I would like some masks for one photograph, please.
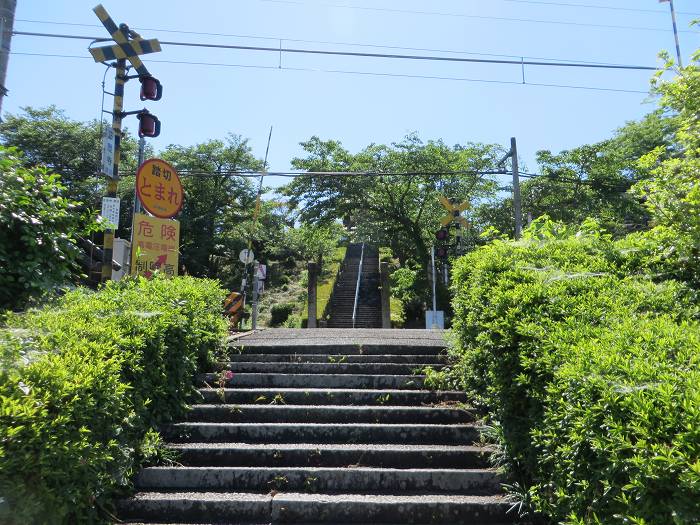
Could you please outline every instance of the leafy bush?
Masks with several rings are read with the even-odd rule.
[[[539,218],[521,242],[496,241],[457,261],[454,279],[458,363],[453,370],[476,401],[490,409],[501,428],[504,448],[516,481],[536,509],[559,521],[587,523],[691,524],[700,519],[700,480],[697,400],[700,395],[698,343],[700,330],[695,292],[687,283],[666,279],[684,265],[658,256],[668,238],[654,245],[653,232],[615,242],[599,233],[591,220],[577,230]]]
[[[151,453],[158,439],[154,426],[183,416],[186,402],[195,396],[194,376],[210,359],[227,326],[219,314],[224,293],[215,282],[185,278],[170,279],[134,280],[111,283],[97,293],[79,289],[69,293],[48,308],[11,316],[0,340],[0,353],[6,366],[0,375],[0,522],[9,524],[32,523],[92,523],[105,520],[112,499]]]
[[[95,222],[76,212],[78,203],[63,196],[65,188],[60,182],[60,177],[41,167],[31,169],[25,168],[20,154],[15,149],[0,147],[0,310],[22,308],[29,298],[36,297],[68,283],[76,269],[75,263],[80,252],[75,243],[75,236],[85,232],[86,228],[96,228]]]
[[[294,303],[283,303],[281,304],[276,304],[271,307],[271,312],[270,327],[278,327],[284,324],[292,313],[295,307]]]

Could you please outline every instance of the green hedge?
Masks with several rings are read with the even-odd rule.
[[[504,450],[521,496],[529,501],[534,509],[558,522],[577,523],[695,524],[700,521],[700,333],[691,270],[686,270],[678,257],[669,257],[667,242],[673,237],[662,232],[639,234],[618,242],[596,232],[591,222],[575,232],[542,219],[521,242],[497,241],[459,260],[454,272],[456,351],[458,359],[453,378],[471,393],[476,401],[490,410],[501,432]],[[682,250],[676,235],[676,254]],[[667,278],[685,276],[684,282]]]
[[[10,524],[39,523],[92,523],[108,520],[111,501],[142,463],[157,451],[159,441],[155,426],[183,415],[187,401],[195,397],[194,374],[210,361],[225,332],[225,323],[219,314],[224,293],[214,281],[180,278],[147,280],[142,279],[111,283],[97,293],[78,289],[40,310],[10,316],[0,338],[0,522]]]

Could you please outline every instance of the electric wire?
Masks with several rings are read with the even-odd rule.
[[[154,63],[203,66],[269,70],[353,75],[430,80],[452,81],[461,82],[542,87],[602,92],[609,92],[629,94],[641,94],[648,95],[649,91],[619,88],[583,85],[526,82],[476,78],[390,73],[328,69],[291,67],[285,66],[272,66],[189,61],[161,60],[149,60],[149,63]],[[18,52],[12,50],[11,55],[46,57],[53,58],[86,59],[91,59],[91,57],[76,55]]]
[[[343,4],[317,3],[312,7],[327,7],[344,9],[359,10],[378,12],[391,12],[396,13],[441,16],[481,20],[488,20],[514,22],[546,24],[582,27],[589,27],[603,29],[667,32],[671,31],[670,29],[650,27],[609,24],[596,24],[592,23],[557,20],[550,20],[529,18],[507,17],[484,15],[476,15],[457,13],[433,11],[423,11],[364,6],[359,6]],[[281,4],[296,5],[310,7],[310,5],[296,0],[259,0],[260,2]],[[697,31],[689,30],[681,30],[680,33],[690,33],[697,34]]]
[[[335,51],[312,49],[254,46],[174,41],[161,41],[160,45],[166,45],[201,48],[267,52],[335,56],[408,60],[465,63],[480,63],[506,65],[584,68],[626,70],[657,71],[658,67],[635,65],[627,65],[575,62],[559,62],[528,60],[513,60],[457,57],[448,57],[433,55],[418,55],[340,51]],[[73,35],[46,33],[14,31],[12,35],[23,36],[90,40],[94,42],[101,42],[107,39],[80,35]]]
[[[589,9],[609,10],[631,12],[641,12],[659,14],[666,14],[666,10],[621,7],[574,3],[562,2],[550,2],[538,0],[500,0],[504,2],[538,5],[562,7],[571,7]],[[679,11],[677,14],[693,16],[700,16],[700,13]]]
[[[147,31],[181,34],[249,39],[268,40],[278,42],[289,42],[359,47],[381,49],[389,49],[438,53],[512,58],[541,60],[555,62],[575,62],[585,64],[621,65],[623,64],[598,61],[591,61],[511,54],[505,54],[470,52],[461,50],[402,46],[386,44],[372,44],[355,42],[300,39],[295,38],[225,33],[173,30],[158,28],[135,27],[134,29],[142,32]],[[40,24],[74,26],[99,28],[103,26],[95,24],[89,24],[22,19],[17,19],[16,22],[20,22]]]

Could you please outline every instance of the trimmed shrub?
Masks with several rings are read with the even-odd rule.
[[[664,278],[684,265],[655,259],[652,234],[616,242],[596,231],[595,223],[588,222],[577,231],[539,219],[521,242],[496,241],[459,260],[454,271],[456,350],[457,363],[452,374],[480,405],[487,407],[500,426],[505,454],[522,497],[530,500],[534,509],[559,522],[580,523],[692,524],[700,520],[700,509],[692,502],[700,500],[698,420],[698,341],[700,336],[694,290],[686,283]],[[662,476],[659,471],[663,464],[667,472]]]
[[[277,327],[282,326],[293,312],[295,307],[294,303],[282,303],[280,304],[276,304],[271,307],[271,312],[270,327]]]
[[[187,401],[195,398],[194,375],[210,361],[227,327],[219,312],[224,294],[216,282],[188,278],[133,280],[111,283],[97,293],[79,289],[66,295],[49,308],[11,316],[0,340],[2,361],[6,366],[0,374],[0,523],[90,523],[107,521],[111,500],[154,451],[158,441],[155,426],[183,416]]]

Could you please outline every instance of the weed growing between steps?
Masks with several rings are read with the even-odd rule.
[[[450,374],[483,406],[490,410],[515,482],[514,489],[536,511],[558,523],[587,524],[690,525],[700,523],[700,325],[698,321],[697,280],[692,244],[662,228],[615,241],[597,231],[594,223],[586,223],[577,231],[539,219],[521,242],[497,241],[461,259],[454,270],[456,353],[457,363]]]
[[[194,375],[211,362],[212,354],[225,334],[226,324],[219,314],[224,293],[215,281],[183,277],[174,279],[134,280],[111,283],[97,293],[80,289],[69,293],[46,308],[8,317],[7,328],[0,331],[0,522],[5,524],[94,523],[109,520],[110,502],[146,460],[160,453],[160,437],[153,429],[158,425],[183,416],[187,401],[195,396]]]

